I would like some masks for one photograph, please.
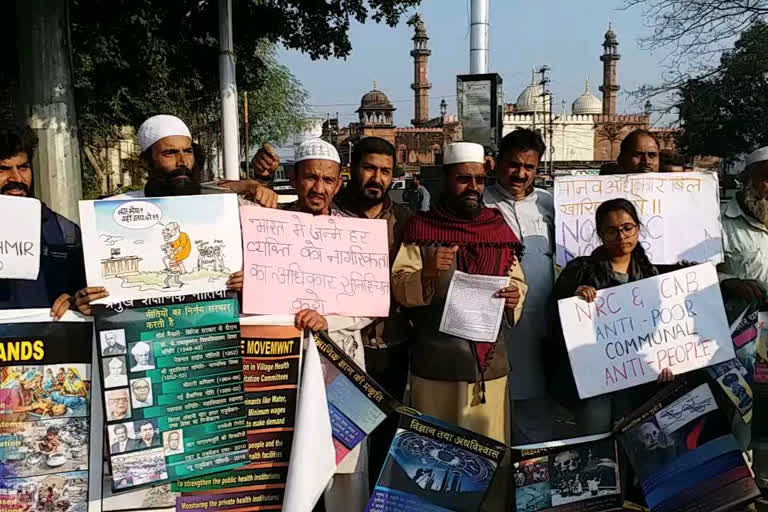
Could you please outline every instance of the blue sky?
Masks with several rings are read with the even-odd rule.
[[[491,12],[489,71],[498,73],[503,77],[505,102],[513,102],[531,79],[531,67],[545,64],[550,65],[554,108],[559,113],[562,99],[568,101],[568,110],[574,99],[584,91],[584,80],[589,77],[591,91],[600,98],[598,87],[602,81],[601,44],[609,22],[613,23],[620,45],[618,80],[622,88],[619,94],[619,113],[641,112],[643,106],[634,104],[624,93],[644,83],[660,81],[664,52],[652,53],[639,47],[638,39],[649,32],[639,10],[621,11],[622,0],[490,0]],[[338,112],[343,126],[356,119],[355,111],[363,94],[372,88],[374,82],[394,101],[396,125],[407,126],[413,116],[413,93],[409,86],[413,80],[413,61],[409,54],[412,47],[412,28],[406,25],[407,16],[397,28],[371,22],[364,25],[354,23],[349,32],[353,53],[345,60],[337,59],[314,61],[302,53],[281,49],[279,61],[289,67],[310,94],[313,114],[324,116]],[[433,83],[430,92],[430,116],[438,116],[440,100],[445,96],[449,113],[455,114],[455,75],[469,72],[469,30],[468,0],[423,0],[421,7],[430,40],[429,80]]]

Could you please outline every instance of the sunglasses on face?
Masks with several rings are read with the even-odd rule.
[[[488,176],[482,175],[462,174],[458,174],[454,176],[458,184],[466,185],[470,183],[474,180],[476,184],[483,185],[486,183],[487,177]]]
[[[619,237],[624,238],[629,238],[633,236],[637,233],[638,226],[634,224],[627,223],[620,226],[610,227],[605,228],[602,232],[603,237],[608,240],[618,240]]]

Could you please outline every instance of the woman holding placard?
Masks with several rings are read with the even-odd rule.
[[[556,305],[558,300],[578,295],[587,302],[593,302],[599,290],[659,275],[658,269],[651,263],[638,239],[642,225],[634,205],[626,199],[613,199],[603,203],[597,208],[595,225],[602,244],[593,251],[591,255],[573,259],[566,265],[555,284],[553,295]],[[557,332],[553,349],[554,359],[549,366],[552,370],[550,379],[552,395],[574,412],[578,435],[585,435],[609,432],[614,421],[641,404],[654,392],[653,383],[581,400],[578,396],[558,317],[555,323]],[[658,382],[668,382],[674,378],[672,371],[666,368],[659,377]]]

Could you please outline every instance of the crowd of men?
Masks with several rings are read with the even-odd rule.
[[[391,310],[388,318],[325,317],[309,309],[296,314],[296,327],[326,331],[361,366],[394,397],[423,412],[509,444],[521,444],[551,440],[555,435],[555,404],[544,353],[555,335],[554,205],[551,193],[533,186],[546,147],[538,133],[522,128],[505,135],[495,158],[495,183],[486,187],[491,167],[482,145],[458,142],[445,147],[441,188],[432,195],[415,176],[407,205],[395,204],[388,195],[397,166],[395,149],[388,141],[373,136],[359,140],[351,155],[350,181],[343,187],[340,156],[334,146],[318,138],[304,142],[297,150],[291,182],[299,199],[279,207],[316,215],[333,215],[387,220],[392,282]],[[743,190],[724,206],[722,217],[725,262],[718,268],[724,298],[730,303],[763,305],[768,284],[768,212],[768,146],[750,154],[742,178]],[[37,281],[0,280],[0,309],[50,308],[53,320],[71,309],[89,315],[91,302],[109,295],[105,289],[86,286],[80,231],[76,225],[43,205],[41,270]],[[202,193],[201,155],[182,119],[162,114],[149,119],[139,128],[138,137],[148,181],[143,189],[118,197],[155,197]],[[508,276],[508,285],[497,291],[506,303],[497,343],[476,343],[438,331],[449,283],[455,270],[473,274]],[[363,510],[385,458],[396,427],[396,418],[390,418],[342,462],[317,510]],[[30,128],[6,127],[0,131],[0,194],[35,198],[32,162],[36,141]],[[278,207],[278,197],[269,185],[280,160],[266,147],[261,148],[252,161],[255,179],[220,183],[219,187],[237,193],[242,204]],[[601,175],[659,172],[659,145],[652,133],[640,129],[625,137],[615,166],[604,166]],[[233,273],[227,285],[238,292],[243,286],[243,271]],[[128,439],[118,434],[116,451],[124,450]],[[614,228],[617,242],[631,229]],[[575,291],[588,300],[590,291]]]

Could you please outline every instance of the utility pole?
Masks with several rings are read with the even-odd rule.
[[[539,68],[538,72],[541,76],[539,84],[542,86],[542,91],[543,103],[545,111],[545,116],[548,115],[545,131],[549,155],[549,172],[550,176],[553,176],[553,163],[554,149],[552,144],[553,142],[553,129],[552,106],[552,95],[548,88],[551,81],[548,75],[551,69],[548,65],[544,65]]]
[[[244,136],[243,140],[244,146],[244,152],[245,170],[246,178],[250,178],[251,174],[251,171],[249,159],[249,126],[248,103],[248,94],[245,90],[243,94],[244,116]]]
[[[231,0],[219,0],[218,5],[219,37],[219,76],[221,108],[222,143],[224,174],[225,179],[232,180],[240,180],[240,175],[238,123],[237,118],[238,114],[237,103],[238,98],[236,85],[233,43]]]
[[[16,25],[19,71],[19,82],[17,106],[17,118],[34,129],[39,141],[32,164],[37,197],[57,212],[73,221],[78,221],[78,202],[82,197],[80,154],[72,77],[68,14],[69,2],[42,0],[16,0],[16,20],[8,20]]]

